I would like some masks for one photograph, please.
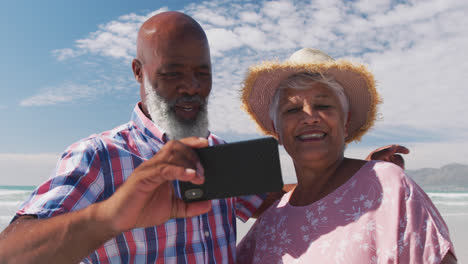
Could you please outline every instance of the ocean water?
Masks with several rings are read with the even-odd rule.
[[[14,216],[16,212],[21,205],[29,196],[33,190],[34,190],[35,186],[0,186],[0,230],[3,231],[7,226]]]
[[[0,186],[0,230],[3,230],[9,223],[22,203],[29,197],[30,193],[34,190],[35,186]],[[468,192],[429,192],[428,195],[441,213],[444,219],[454,216],[466,216],[468,219]]]
[[[450,231],[452,240],[459,259],[459,263],[463,263],[464,261],[468,261],[468,254],[466,250],[468,243],[468,229],[465,224],[468,223],[468,192],[429,192],[428,195],[436,206],[447,223]],[[0,186],[0,232],[6,228],[23,202],[29,197],[30,193],[34,190],[35,186]],[[255,220],[250,220],[244,224],[238,221],[238,242],[243,237]]]
[[[468,192],[429,192],[428,195],[443,217],[460,216],[468,216]]]

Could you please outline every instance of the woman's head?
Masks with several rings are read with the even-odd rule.
[[[311,161],[331,161],[340,159],[343,155],[347,133],[347,127],[349,103],[342,86],[330,78],[325,78],[319,74],[307,73],[301,73],[290,76],[280,83],[273,97],[272,103],[270,106],[270,116],[274,124],[275,135],[296,163],[308,163]]]
[[[299,90],[305,90],[311,88],[312,84],[316,83],[320,83],[326,86],[334,92],[337,96],[342,107],[345,120],[347,119],[349,112],[349,101],[346,95],[342,86],[331,77],[327,77],[318,73],[303,72],[295,74],[282,81],[279,85],[273,96],[272,102],[269,109],[269,115],[275,127],[276,125],[278,114],[278,103],[281,95],[281,91],[287,88]]]
[[[269,61],[250,67],[242,89],[242,98],[243,107],[257,124],[263,133],[277,137],[274,124],[277,120],[276,113],[277,105],[281,96],[284,91],[292,88],[298,90],[307,89],[311,84],[318,83],[332,90],[334,95],[338,98],[344,114],[344,121],[349,120],[347,124],[347,135],[344,142],[359,141],[364,134],[372,127],[376,118],[377,109],[380,99],[375,87],[375,82],[372,74],[362,65],[343,60],[336,60],[319,50],[306,48],[295,52],[286,62]]]

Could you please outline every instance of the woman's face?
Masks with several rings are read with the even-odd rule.
[[[312,162],[332,162],[342,157],[344,149],[345,139],[347,135],[346,127],[341,103],[335,93],[325,85],[320,83],[312,83],[310,89],[303,90],[299,90],[287,88],[281,91],[279,101],[276,128],[280,142],[293,159],[295,163],[312,165]]]

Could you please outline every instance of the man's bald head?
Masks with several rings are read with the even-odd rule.
[[[169,134],[169,137],[178,137],[178,135],[193,136],[206,136],[208,127],[206,107],[212,84],[210,51],[205,33],[199,24],[189,16],[178,12],[164,12],[150,18],[142,25],[138,33],[137,44],[137,58],[132,61],[132,68],[136,79],[140,84],[141,106],[142,111]],[[161,108],[164,103],[167,107]]]
[[[148,58],[155,55],[154,53],[158,46],[163,45],[169,47],[174,43],[186,41],[192,41],[197,40],[202,44],[208,46],[206,35],[204,31],[197,21],[185,14],[173,11],[169,11],[167,12],[160,13],[152,17],[142,24],[138,32],[137,43],[137,58],[144,64]]]

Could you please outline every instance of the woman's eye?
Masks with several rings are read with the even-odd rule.
[[[295,113],[299,111],[299,107],[293,107],[291,108],[287,108],[285,112],[288,113]]]
[[[316,109],[323,110],[324,110],[328,109],[332,107],[331,105],[316,105]]]

